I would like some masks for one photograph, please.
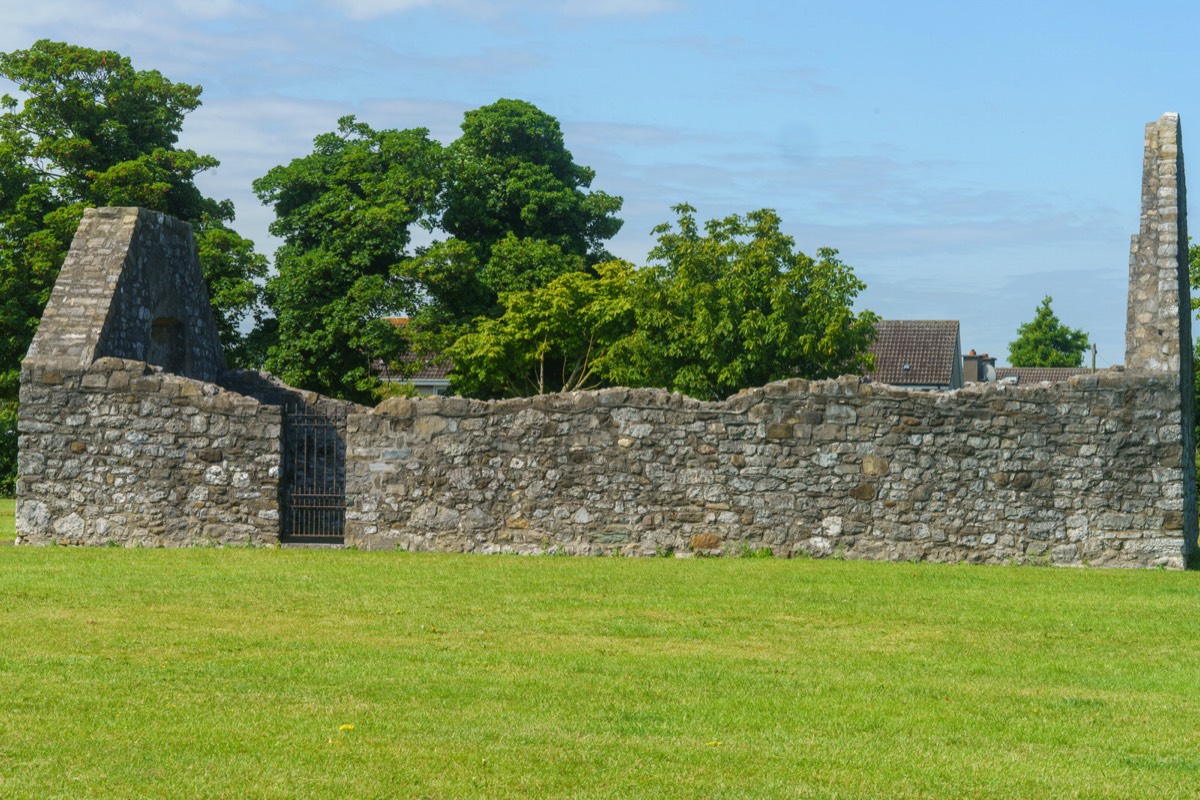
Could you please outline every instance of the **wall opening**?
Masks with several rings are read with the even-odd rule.
[[[176,374],[183,374],[186,360],[186,339],[183,325],[178,319],[167,317],[160,317],[153,320],[151,327],[151,342],[146,362],[162,367],[165,371]]]

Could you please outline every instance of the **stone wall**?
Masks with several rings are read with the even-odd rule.
[[[86,366],[98,358],[110,356],[150,362],[172,373],[206,381],[214,381],[226,369],[190,226],[163,214],[135,208],[103,208],[86,210],[26,358],[35,362],[58,361]]]
[[[168,374],[143,362],[107,357],[81,368],[27,361],[23,368],[20,407],[21,442],[17,516],[18,542],[36,544],[106,544],[180,546],[203,544],[271,544],[279,541],[280,409],[210,384]]]
[[[918,392],[844,378],[836,381],[776,383],[718,403],[703,403],[660,391],[620,389],[489,403],[450,398],[390,401],[371,413],[350,417],[347,493],[354,499],[346,537],[358,546],[481,552],[651,555],[671,551],[731,552],[768,546],[777,556],[842,554],[854,558],[1179,567],[1183,521],[1180,415],[1173,376],[1111,372],[1073,378],[1065,384],[1022,386],[980,384],[955,392]]]
[[[1132,237],[1126,336],[1126,369],[1137,372],[1170,373],[1178,378],[1182,430],[1184,505],[1183,547],[1185,560],[1193,564],[1200,556],[1197,547],[1194,380],[1185,175],[1179,115],[1171,113],[1145,126],[1141,213],[1138,233]]]
[[[1195,452],[1185,205],[1178,119],[1171,114],[1147,127],[1141,227],[1131,253],[1128,367],[1045,385],[977,384],[955,392],[920,392],[862,382],[857,376],[822,382],[788,381],[756,389],[719,403],[705,403],[660,391],[618,389],[487,403],[456,398],[394,399],[374,411],[287,387],[265,374],[226,371],[188,225],[139,209],[98,209],[86,213],[22,370],[17,527],[19,543],[271,544],[299,530],[287,522],[313,516],[321,533],[342,522],[342,510],[330,495],[346,494],[345,541],[361,547],[494,552],[603,554],[726,553],[766,547],[778,555],[839,555],[858,558],[1175,567],[1196,564]]]

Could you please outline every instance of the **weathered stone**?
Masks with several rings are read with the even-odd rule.
[[[851,488],[848,495],[855,500],[864,501],[872,501],[876,496],[877,490],[874,484],[864,483]]]
[[[871,476],[881,476],[887,474],[890,467],[890,463],[887,458],[874,454],[868,454],[863,457],[862,464],[862,470],[864,475]]]
[[[441,416],[428,415],[418,416],[413,425],[414,435],[421,436],[428,438],[447,430],[447,419]]]
[[[775,423],[767,425],[766,430],[766,436],[770,439],[788,439],[793,437],[794,433],[794,429],[792,425]]]
[[[393,397],[385,400],[377,407],[376,412],[381,415],[390,417],[403,418],[412,417],[414,409],[412,399],[401,397]]]

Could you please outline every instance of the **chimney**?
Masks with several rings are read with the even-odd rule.
[[[963,380],[965,384],[995,381],[995,368],[996,358],[985,353],[980,356],[973,348],[968,354],[963,356]]]

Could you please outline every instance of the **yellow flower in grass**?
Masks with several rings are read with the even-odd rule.
[[[351,731],[356,727],[352,724],[343,724],[339,726],[339,731]]]

